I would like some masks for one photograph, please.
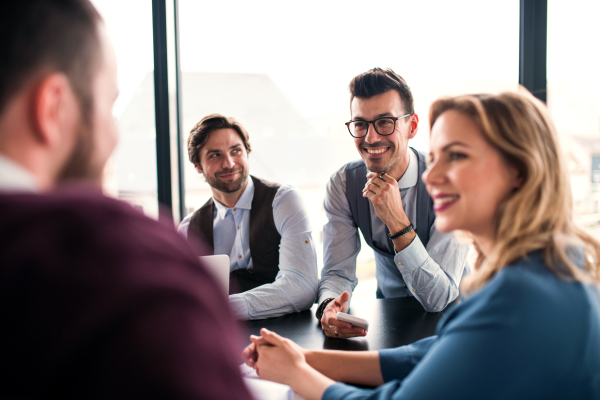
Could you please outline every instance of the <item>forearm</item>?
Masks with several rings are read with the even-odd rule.
[[[306,361],[312,367],[324,375],[336,381],[357,384],[373,386],[377,386],[384,383],[381,371],[379,357],[379,353],[375,351],[350,352],[346,351],[322,350],[308,350],[305,354]]]
[[[466,255],[469,247],[455,245],[452,241],[432,243],[425,248],[417,236],[408,247],[395,255],[394,262],[408,289],[414,297],[418,299],[426,310],[432,312],[437,312],[442,310],[459,295],[459,284],[466,261]],[[436,261],[437,257],[441,262]]]
[[[328,298],[334,298],[340,296],[345,290],[351,295],[358,282],[355,273],[355,266],[352,270],[346,273],[338,270],[330,271],[323,270],[321,279],[319,283],[318,300],[319,305],[324,300]]]
[[[316,370],[305,364],[294,376],[293,380],[290,385],[294,391],[307,400],[321,400],[326,389],[336,383],[336,382]]]
[[[277,280],[272,284],[266,284],[245,292],[229,296],[230,306],[237,319],[246,320],[262,319],[276,317],[291,313],[302,311],[310,308],[314,303],[316,296],[316,281],[314,284],[300,277],[285,276]]]

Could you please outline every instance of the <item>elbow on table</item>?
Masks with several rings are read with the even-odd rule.
[[[426,312],[440,312],[444,310],[454,301],[458,298],[459,294],[458,288],[453,288],[445,299],[438,299],[436,300],[432,299],[428,299],[431,301],[420,301]]]
[[[449,303],[445,304],[439,304],[431,305],[423,304],[425,311],[434,313],[435,312],[440,312],[444,310],[447,306]]]

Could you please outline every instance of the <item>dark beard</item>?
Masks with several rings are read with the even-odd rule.
[[[78,130],[77,137],[77,141],[73,150],[68,159],[64,165],[57,178],[57,182],[78,181],[83,181],[88,183],[101,184],[101,180],[103,171],[103,167],[95,166],[93,162],[94,155],[93,148],[94,145],[91,124],[82,121]],[[87,118],[81,118],[85,121]]]
[[[242,169],[240,178],[232,182],[227,183],[222,181],[216,176],[210,176],[204,175],[206,181],[211,187],[224,193],[233,193],[239,191],[243,186],[246,182],[249,174],[247,169]],[[240,170],[229,170],[222,173],[225,174]]]

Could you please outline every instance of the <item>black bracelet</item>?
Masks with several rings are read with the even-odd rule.
[[[318,320],[320,322],[323,315],[325,309],[327,305],[331,302],[335,300],[335,298],[327,298],[320,304],[316,311],[316,317]]]
[[[408,233],[414,229],[414,227],[412,223],[408,226],[408,227],[392,235],[393,234],[389,234],[389,238],[392,239],[392,240],[401,236]]]

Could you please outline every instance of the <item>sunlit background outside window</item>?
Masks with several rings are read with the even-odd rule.
[[[441,96],[477,92],[495,92],[517,89],[519,61],[519,0],[393,1],[307,1],[296,3],[276,1],[216,1],[179,0],[179,19],[184,138],[201,118],[213,112],[236,118],[249,131],[252,148],[249,173],[266,179],[299,187],[312,222],[315,241],[322,244],[322,228],[327,220],[322,206],[328,177],[344,164],[360,157],[343,122],[350,120],[348,84],[352,77],[373,67],[392,68],[407,80],[415,96],[415,108],[420,120],[419,133],[410,145],[425,153],[428,148],[428,111],[430,103]],[[548,0],[548,103],[568,155],[576,208],[588,226],[595,226],[600,206],[600,113],[598,63],[589,38],[600,38],[600,29],[593,19],[600,10],[597,2]],[[121,130],[121,140],[107,171],[106,191],[135,205],[150,216],[157,217],[157,199],[151,2],[140,0],[92,0],[104,18],[116,49],[119,69],[120,96],[114,111]],[[185,158],[185,200],[188,213],[200,207],[211,195],[210,188]],[[363,242],[357,269],[361,282],[374,277],[373,251]],[[318,245],[320,269],[322,265],[322,246]]]

